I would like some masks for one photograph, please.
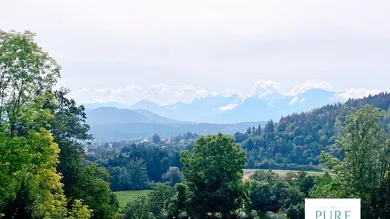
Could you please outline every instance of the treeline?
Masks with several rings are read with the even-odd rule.
[[[168,182],[172,180],[171,178],[181,178],[181,174],[180,170],[182,167],[180,160],[180,153],[184,148],[164,146],[165,147],[152,143],[146,144],[126,144],[117,152],[113,147],[98,151],[98,154],[88,156],[88,159],[107,169],[111,176],[110,180],[111,184],[111,189],[114,191],[129,190],[138,190],[151,188],[154,182]],[[174,179],[172,183],[177,183]]]
[[[343,134],[346,121],[346,116],[367,104],[371,105],[382,110],[388,110],[390,106],[390,93],[380,93],[380,94],[358,99],[350,99],[346,103],[330,104],[313,110],[309,112],[297,113],[281,118],[279,122],[268,121],[264,127],[251,127],[244,133],[235,133],[234,138],[236,143],[240,143],[247,152],[248,163],[247,168],[259,168],[266,169],[271,168],[275,169],[314,170],[320,170],[322,167],[320,161],[320,153],[324,150],[336,156],[341,156],[334,148],[337,138]],[[379,123],[387,132],[389,129],[389,111],[381,119]]]
[[[235,144],[232,137],[220,134],[216,136],[206,136],[197,140],[192,151],[182,151],[182,157],[184,180],[173,187],[162,184],[157,184],[152,193],[131,199],[123,211],[125,219],[145,218],[151,219],[158,218],[284,218],[297,219],[304,218],[304,198],[360,198],[362,218],[369,219],[390,218],[390,140],[386,131],[380,124],[385,115],[383,111],[368,105],[346,117],[346,124],[342,135],[336,140],[337,152],[343,158],[338,158],[322,150],[320,160],[330,172],[318,177],[311,176],[302,171],[297,174],[289,173],[283,177],[271,171],[258,171],[253,174],[248,181],[242,181],[243,169],[247,163],[245,153],[239,145]]]
[[[85,123],[86,117],[83,106],[78,106],[75,101],[66,97],[70,90],[63,88],[55,91],[53,88],[60,76],[60,67],[57,62],[39,47],[34,41],[35,34],[27,31],[22,33],[14,32],[5,32],[0,29],[0,218],[50,218],[54,219],[73,218],[113,218],[117,217],[118,202],[109,187],[109,173],[104,169],[94,164],[85,163],[83,145],[93,138],[88,134],[89,126]]]
[[[91,153],[86,156],[87,161],[94,163],[106,169],[111,174],[110,182],[110,186],[113,191],[150,189],[155,183],[162,182],[170,184],[174,184],[181,181],[183,177],[181,171],[183,165],[180,160],[180,156],[181,152],[187,150],[191,151],[194,147],[194,143],[200,136],[195,133],[190,132],[186,132],[182,134],[171,138],[167,142],[167,139],[163,139],[157,134],[155,134],[145,141],[139,142],[135,142],[123,141],[89,145],[88,149]]]

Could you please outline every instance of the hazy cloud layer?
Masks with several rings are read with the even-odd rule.
[[[209,91],[205,89],[196,87],[191,84],[176,86],[161,83],[155,85],[151,85],[144,88],[133,84],[125,86],[122,88],[114,88],[110,87],[95,89],[85,88],[72,92],[71,96],[83,103],[108,102],[113,101],[125,104],[130,105],[138,101],[146,99],[164,105],[180,102],[190,102],[196,98],[203,98],[209,95],[219,95],[227,97],[237,94],[243,101],[245,98],[255,96],[267,99],[268,96],[275,97],[271,95],[278,94],[294,97],[289,104],[303,103],[306,99],[295,96],[309,90],[317,88],[337,92],[330,101],[344,101],[350,98],[357,98],[366,96],[370,94],[376,94],[381,91],[377,89],[366,89],[362,88],[354,89],[348,89],[338,90],[333,88],[329,83],[322,81],[310,80],[301,85],[297,85],[291,90],[287,92],[281,92],[282,88],[279,82],[259,80],[252,83],[252,87],[250,92],[243,92],[237,89],[227,88],[221,92]],[[220,108],[221,111],[231,110],[238,106],[238,103],[234,103]]]
[[[37,42],[63,66],[60,84],[69,87],[81,102],[116,100],[127,103],[146,98],[161,103],[180,101],[189,101],[196,96],[200,97],[209,94],[230,95],[235,92],[244,97],[250,94],[262,96],[275,92],[296,95],[312,88],[318,87],[323,89],[341,91],[337,98],[343,99],[374,92],[387,90],[390,77],[390,29],[387,24],[390,19],[390,2],[385,0],[372,1],[360,0],[332,0],[324,1],[302,0],[289,1],[281,0],[264,1],[202,0],[193,1],[171,0],[119,0],[115,1],[101,0],[73,0],[63,1],[37,0],[32,1],[14,0],[1,2],[0,25],[3,30],[15,29],[21,31],[27,29],[37,33]]]

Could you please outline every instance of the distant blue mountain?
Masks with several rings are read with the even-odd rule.
[[[86,107],[84,108],[90,109],[94,109],[102,107],[109,107],[122,108],[126,108],[130,107],[126,105],[121,103],[115,102],[107,102],[103,103],[96,103],[86,104],[82,104]]]
[[[163,117],[148,111],[144,110],[119,109],[114,107],[102,107],[95,109],[87,109],[87,121],[91,127],[90,131],[96,141],[105,141],[128,140],[134,138],[142,138],[150,136],[156,133],[160,134],[163,137],[170,137],[179,135],[189,131],[201,134],[217,134],[219,131],[227,134],[233,134],[238,131],[243,132],[250,126],[257,126],[260,124],[264,124],[264,122],[256,122],[232,124],[220,124],[200,123],[186,122],[178,121]]]
[[[211,95],[201,98],[197,98],[189,103],[180,102],[165,106],[146,100],[142,100],[130,106],[118,103],[111,102],[106,104],[90,104],[86,105],[86,109],[93,108],[98,108],[98,106],[114,106],[118,108],[125,108],[135,110],[146,110],[142,113],[152,113],[157,116],[171,119],[173,121],[189,121],[201,123],[203,122],[220,124],[229,123],[235,123],[257,121],[266,121],[270,119],[277,120],[283,116],[294,113],[306,111],[331,103],[331,98],[337,93],[320,89],[312,89],[294,96],[288,96],[275,92],[260,97],[254,96],[242,99],[237,95],[233,95],[228,97],[217,95]]]

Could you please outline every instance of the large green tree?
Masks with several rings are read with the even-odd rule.
[[[62,189],[63,185],[60,181],[61,177],[56,171],[55,167],[58,161],[58,145],[54,143],[52,138],[47,130],[43,129],[38,133],[32,131],[25,137],[15,137],[11,138],[0,132],[0,163],[2,164],[0,168],[0,212],[4,213],[4,218],[62,218],[66,216],[66,200]]]
[[[362,213],[364,218],[376,218],[377,206],[376,199],[377,191],[384,185],[386,173],[388,170],[390,161],[389,152],[389,145],[386,140],[383,127],[382,129],[378,124],[383,114],[379,109],[366,105],[358,111],[347,116],[347,123],[344,129],[345,132],[338,142],[340,148],[340,152],[343,158],[342,160],[324,152],[322,154],[322,161],[326,164],[327,168],[337,175],[336,180],[341,183],[339,189],[345,190],[345,196],[361,198],[363,210]]]
[[[192,151],[184,151],[182,154],[183,171],[186,185],[187,184],[192,195],[190,205],[195,217],[201,218],[207,213],[213,213],[218,212],[228,216],[233,211],[242,207],[243,203],[248,197],[248,186],[242,181],[243,173],[246,163],[245,152],[237,145],[233,143],[233,138],[226,135],[219,134],[215,136],[203,136],[197,140]]]
[[[27,31],[23,33],[0,31],[0,143],[1,150],[0,165],[0,212],[3,212],[5,218],[63,218],[67,215],[66,200],[63,191],[63,185],[60,181],[61,175],[56,171],[59,150],[58,144],[54,143],[53,138],[47,128],[49,128],[49,119],[53,117],[52,111],[46,109],[45,104],[54,104],[54,97],[51,93],[52,87],[58,79],[60,67],[55,61],[34,42],[34,34]]]
[[[273,212],[277,212],[284,208],[288,208],[292,205],[296,205],[302,203],[304,199],[305,195],[300,189],[297,183],[293,182],[290,184],[287,180],[280,176],[276,173],[271,171],[257,171],[250,177],[251,181],[251,189],[250,193],[251,205],[251,209],[259,211],[263,213],[263,215],[269,211]]]
[[[11,137],[18,135],[18,126],[26,125],[20,122],[22,116],[26,116],[25,113],[26,108],[24,106],[40,96],[51,90],[53,85],[55,84],[60,76],[60,67],[57,62],[39,47],[34,41],[35,35],[28,31],[20,33],[14,31],[8,32],[0,30],[0,126],[3,126],[5,132]]]

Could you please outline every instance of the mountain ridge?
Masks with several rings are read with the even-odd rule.
[[[145,110],[159,116],[168,118],[172,120],[181,121],[189,121],[199,123],[206,122],[219,124],[258,121],[265,121],[270,119],[277,120],[283,116],[291,113],[305,111],[331,103],[336,102],[332,98],[337,92],[314,88],[300,93],[295,96],[283,95],[277,92],[273,92],[265,95],[247,97],[243,98],[236,94],[230,96],[216,95],[210,94],[201,98],[196,98],[189,103],[179,102],[167,105],[160,105],[148,100],[141,100],[134,104],[128,106],[124,105],[126,109],[137,110]],[[86,104],[86,109],[91,108],[91,105]],[[109,101],[108,106],[116,105]],[[121,106],[119,102],[117,105]]]

